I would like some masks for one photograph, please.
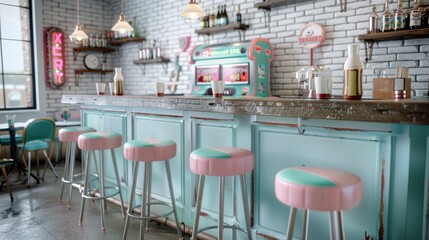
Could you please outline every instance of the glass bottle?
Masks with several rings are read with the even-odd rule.
[[[225,21],[224,19],[224,25],[228,25],[229,24],[229,20],[226,8],[226,4],[224,4],[224,17]]]
[[[114,91],[115,95],[120,96],[124,95],[123,94],[123,77],[121,72],[121,68],[115,68],[115,72],[114,79],[115,87]]]
[[[379,18],[376,12],[376,8],[375,4],[372,4],[372,12],[370,16],[369,25],[369,33],[374,33],[378,31],[378,24]]]
[[[383,13],[382,18],[382,22],[381,29],[379,29],[383,32],[391,31],[393,28],[392,24],[393,16],[391,12],[390,12],[388,0],[386,0],[385,3],[385,10]]]
[[[363,65],[358,55],[358,45],[354,44],[348,46],[348,56],[344,65],[344,81],[343,98],[349,100],[358,100],[362,98],[363,92],[362,80],[363,78]]]
[[[242,16],[240,10],[240,4],[238,4],[237,7],[236,17],[236,21],[237,23],[241,23],[242,21]]]
[[[420,7],[420,2],[419,0],[415,0],[413,8],[410,13],[410,29],[414,29],[422,27],[422,13]]]
[[[220,10],[220,6],[218,6],[218,8],[215,20],[215,26],[220,26],[221,24],[221,17]]]
[[[211,16],[210,14],[209,23],[209,27],[214,27],[215,25],[215,12],[214,7],[212,7]]]
[[[405,28],[405,25],[406,15],[402,8],[402,0],[398,0],[398,6],[395,12],[395,18],[394,16],[395,22],[395,31],[402,30],[406,29]]]
[[[429,26],[429,15],[428,8],[423,8],[422,15],[422,27],[428,28]]]

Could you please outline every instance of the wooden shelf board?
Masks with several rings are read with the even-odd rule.
[[[132,42],[142,42],[146,40],[146,38],[142,37],[133,37],[131,38],[125,38],[113,40],[109,42],[111,46],[112,45],[121,45],[125,43]]]
[[[372,33],[359,35],[358,39],[362,41],[380,41],[397,40],[401,40],[417,38],[429,38],[429,28],[424,28],[420,29],[404,30],[399,31],[383,32]]]
[[[255,3],[254,7],[261,9],[271,10],[271,8],[288,5],[289,4],[301,3],[302,2],[315,1],[313,0],[267,0],[259,3]]]
[[[171,60],[163,57],[155,59],[147,59],[133,60],[134,64],[145,64],[162,63],[169,63],[170,61]]]
[[[250,27],[248,26],[250,25],[235,23],[231,24],[230,24],[222,26],[218,26],[209,28],[205,28],[197,30],[194,31],[198,34],[204,34],[209,35],[213,33],[226,31],[229,30],[245,30]]]
[[[72,49],[74,50],[72,51],[77,52],[82,52],[86,51],[91,52],[104,52],[102,53],[114,52],[115,50],[116,49],[105,47],[107,48],[101,48],[85,47],[77,47]]]
[[[96,69],[92,70],[88,69],[76,69],[75,72],[76,74],[91,73],[101,73],[103,74],[113,72],[113,70],[106,70]]]

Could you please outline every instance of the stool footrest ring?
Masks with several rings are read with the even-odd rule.
[[[174,213],[174,211],[173,209],[170,211],[161,215],[141,217],[142,216],[137,215],[136,211],[133,211],[138,208],[142,209],[141,208],[141,205],[136,205],[138,206],[133,207],[130,212],[128,211],[127,210],[127,215],[132,218],[135,219],[141,220],[148,219],[154,219],[159,218],[166,217]],[[161,205],[166,206],[172,208],[172,207],[170,204],[162,202],[150,202],[147,206],[157,205]]]
[[[223,229],[224,228],[232,229],[240,231],[244,233],[246,233],[248,232],[244,229],[235,225],[223,225]],[[213,226],[208,226],[198,230],[197,233],[197,234],[211,229],[217,229],[218,227],[218,225],[211,225]]]
[[[110,194],[106,195],[103,197],[99,196],[95,196],[95,194],[90,192],[86,193],[83,193],[82,191],[82,197],[88,199],[104,199],[112,197],[118,194],[120,194],[120,192],[119,188],[115,187],[107,187],[106,186],[105,191],[108,189],[114,189],[118,190]],[[90,194],[92,195],[87,195]],[[93,190],[92,192],[94,192]]]

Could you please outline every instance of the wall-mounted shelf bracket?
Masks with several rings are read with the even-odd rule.
[[[168,64],[170,61],[170,59],[162,57],[161,58],[151,59],[147,59],[133,60],[134,64],[139,65],[142,71],[143,75],[145,74],[145,65],[148,64],[161,63],[163,67],[165,73],[168,73]]]
[[[366,42],[365,43],[365,62],[367,62],[371,60],[372,60],[372,56],[373,50],[374,41],[368,41]]]
[[[347,0],[340,0],[340,11],[342,12],[346,12],[347,10]]]
[[[268,27],[270,27],[271,19],[271,10],[270,8],[268,9],[263,9],[264,15],[265,26]]]
[[[100,73],[100,82],[104,82],[106,72],[107,73],[113,72],[113,70],[105,70],[97,69],[93,70],[83,69],[76,69],[75,72],[75,86],[79,86],[80,76],[81,74],[88,73]]]

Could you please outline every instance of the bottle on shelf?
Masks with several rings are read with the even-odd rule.
[[[375,4],[372,4],[372,12],[370,16],[369,25],[368,33],[374,33],[378,31],[379,29],[379,18],[376,12],[376,8]],[[241,14],[240,16],[240,21],[241,19]]]
[[[220,5],[219,7],[218,5],[218,8],[215,20],[215,26],[220,26],[221,22]]]
[[[215,21],[216,17],[215,14],[215,10],[213,6],[212,9],[209,19],[209,27],[214,27],[215,25]]]
[[[240,10],[240,4],[238,4],[237,7],[236,17],[236,21],[237,23],[241,23],[242,21],[242,16]]]
[[[391,31],[393,28],[393,16],[391,12],[390,13],[389,4],[388,0],[386,0],[385,3],[385,10],[382,15],[382,22],[381,29],[379,29],[383,32]]]
[[[205,17],[204,16],[205,24],[205,28],[209,28],[210,26],[209,19],[210,21],[210,14],[208,9],[207,8],[206,13],[207,13]]]
[[[414,29],[421,28],[422,26],[422,12],[420,6],[420,0],[415,0],[413,8],[410,13],[410,29]]]
[[[358,52],[358,44],[352,44],[348,46],[348,56],[344,65],[344,81],[343,98],[349,100],[357,100],[362,98],[363,92],[362,77],[363,79],[363,65],[359,57]]]
[[[206,17],[203,17],[200,21],[200,28],[203,29],[207,27],[206,24]]]
[[[224,4],[224,15],[223,13],[224,19],[224,25],[228,25],[229,24],[229,20],[226,8],[226,4]]]
[[[428,8],[424,8],[422,15],[422,27],[428,28],[429,26],[429,12]]]
[[[395,12],[394,20],[395,26],[395,31],[402,30],[406,29],[405,28],[405,25],[406,15],[402,8],[402,0],[398,0],[398,4],[397,8]]]

